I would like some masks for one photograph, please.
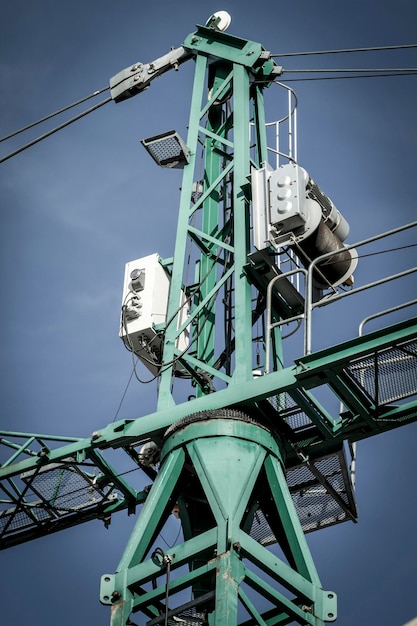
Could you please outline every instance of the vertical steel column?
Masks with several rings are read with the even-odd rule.
[[[243,384],[252,377],[252,355],[253,349],[252,338],[251,287],[244,271],[249,250],[250,223],[249,210],[249,199],[244,195],[250,173],[249,130],[250,126],[249,107],[249,74],[247,69],[242,66],[235,64],[233,85],[234,99],[234,155],[235,163],[233,181],[233,209],[235,261],[235,336],[239,338],[235,346],[235,367],[233,378],[233,384]]]
[[[223,109],[221,105],[212,104],[207,113],[206,128],[209,134],[205,139],[204,146],[204,159],[203,190],[207,192],[220,175],[222,170],[223,158],[212,136],[224,136],[223,123]],[[214,361],[215,341],[215,321],[217,304],[215,299],[208,305],[205,317],[199,319],[197,324],[196,357],[207,364],[213,365]],[[214,243],[206,240],[207,252],[201,254],[199,266],[199,295],[197,301],[203,301],[215,287],[218,276],[218,264],[215,259],[219,257],[220,251]],[[221,188],[217,187],[209,192],[202,208],[202,218],[201,231],[212,237],[217,237],[220,229],[222,200],[221,199]],[[225,78],[223,66],[215,67],[209,72],[215,76],[209,77],[208,92],[214,93]],[[198,387],[196,395],[201,395],[202,391]]]
[[[183,275],[187,242],[187,229],[190,213],[190,201],[192,192],[199,134],[199,119],[206,79],[207,58],[199,54],[196,59],[196,64],[188,131],[187,144],[190,151],[190,162],[184,167],[174,256],[167,314],[168,325],[165,332],[164,354],[164,366],[161,371],[158,395],[158,410],[163,410],[174,403],[171,392],[178,314],[178,310],[180,306],[180,295],[183,284]]]
[[[164,409],[173,403],[171,383],[176,361],[178,367],[186,367],[197,382],[196,396],[201,396],[216,389],[208,380],[218,378],[228,384],[242,384],[252,378],[253,350],[252,288],[245,273],[250,243],[250,202],[249,181],[251,165],[259,165],[266,157],[266,134],[261,86],[251,86],[251,70],[242,63],[220,58],[208,63],[206,55],[196,54],[196,71],[187,142],[191,157],[184,169],[179,216],[163,355],[164,359],[159,392],[158,409]],[[194,247],[195,283],[185,308],[189,309],[188,327],[191,331],[192,343],[186,354],[180,356],[175,349],[179,323],[179,296],[186,271],[186,256],[187,242]],[[203,146],[203,197],[194,204],[193,199],[193,183],[200,183],[201,173],[197,172],[196,159],[199,146]],[[254,126],[255,145],[251,155],[250,134],[251,115]],[[225,326],[233,329],[232,336],[221,336]],[[204,90],[203,73],[208,75],[208,87]]]

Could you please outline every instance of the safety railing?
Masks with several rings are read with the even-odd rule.
[[[310,354],[312,350],[313,320],[313,311],[317,308],[322,308],[348,297],[373,288],[408,276],[417,273],[417,267],[412,267],[351,289],[341,292],[336,289],[331,293],[320,299],[315,299],[314,275],[319,264],[330,259],[345,250],[357,250],[364,246],[410,229],[417,227],[416,221],[363,240],[344,247],[340,250],[333,251],[322,255],[313,260],[307,269],[299,268],[277,275],[268,283],[267,294],[266,346],[265,363],[265,373],[270,372],[270,364],[271,354],[270,350],[271,336],[273,329],[292,322],[296,322],[300,325],[304,320],[304,355]],[[276,322],[272,322],[272,292],[278,281],[283,280],[292,280],[296,274],[305,276],[304,311],[294,317]],[[399,304],[383,311],[367,316],[359,326],[359,335],[361,335],[365,324],[371,320],[400,310],[417,303],[417,298],[407,302]]]
[[[390,314],[394,313],[403,309],[417,304],[417,299],[415,299],[410,301],[384,310],[368,316],[362,320],[359,326],[359,333],[358,331],[359,336],[362,336],[364,326],[371,321]]]
[[[287,92],[286,99],[287,112],[281,118],[274,121],[265,123],[267,138],[267,149],[275,158],[275,168],[278,168],[282,162],[290,162],[297,163],[298,156],[297,143],[298,145],[297,126],[297,111],[298,101],[296,93],[287,85],[278,81],[273,81],[277,86],[282,88]],[[252,121],[250,124],[251,130],[255,127]]]
[[[417,227],[417,222],[414,222],[363,240],[357,243],[346,246],[340,250],[333,251],[322,255],[313,260],[308,269],[306,282],[305,305],[305,317],[304,354],[310,354],[312,350],[312,313],[315,308],[323,307],[350,296],[409,275],[417,272],[417,267],[414,267],[349,290],[344,292],[336,292],[323,299],[316,302],[313,301],[314,289],[313,278],[313,274],[318,264],[335,256],[339,253],[345,250],[356,250],[363,246],[409,229]]]

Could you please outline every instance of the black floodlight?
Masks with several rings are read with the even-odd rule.
[[[140,141],[158,165],[162,167],[169,168],[182,169],[185,165],[189,163],[189,151],[185,143],[176,131],[172,130]]]

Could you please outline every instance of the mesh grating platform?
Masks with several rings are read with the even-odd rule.
[[[370,397],[377,406],[383,405],[404,399],[417,393],[417,342],[413,340],[373,354],[351,362],[346,368],[347,371]]]
[[[161,616],[157,621],[153,620],[151,622],[147,622],[147,626],[160,625],[165,626],[166,622],[169,626],[207,626],[208,624],[207,617],[205,613],[199,613],[194,609],[189,609],[178,612],[173,616],[171,611],[171,617],[168,618],[167,622],[165,620],[165,616]]]
[[[92,475],[85,472],[70,459],[58,464],[49,464],[22,474],[20,478],[21,484],[20,494],[16,497],[14,505],[0,512],[0,538],[18,535],[26,530],[44,532],[61,525],[65,527],[69,521],[74,515],[92,510],[102,509],[104,505],[117,500],[118,496],[112,486],[100,486],[99,480]]]
[[[312,425],[310,418],[300,409],[292,397],[287,393],[283,393],[269,398],[270,402],[293,431],[298,431],[304,427],[308,427]]]
[[[38,495],[41,499],[58,512],[64,512],[75,511],[102,502],[106,495],[94,485],[94,480],[81,472],[76,466],[66,466],[58,465],[56,466],[49,466],[34,476],[33,472],[22,474],[21,478],[25,483],[30,485],[31,490]]]
[[[50,520],[52,517],[50,513],[45,509],[41,501],[36,501],[32,503],[30,508],[23,509],[11,508],[5,511],[0,514],[0,534],[7,528],[9,533],[31,527],[33,524],[40,523]]]
[[[310,418],[297,404],[290,394],[286,393],[282,393],[278,395],[269,397],[268,401],[274,409],[278,412],[280,417],[289,428],[298,444],[301,446],[307,445],[315,439],[315,428],[314,424]]]
[[[357,514],[352,484],[350,480],[344,450],[335,454],[321,458],[312,464],[311,469],[304,464],[294,468],[287,472],[287,481],[295,507],[303,529],[305,533],[334,525],[355,518]]]
[[[196,613],[192,614],[192,611],[187,611],[179,614],[174,618],[168,620],[169,626],[180,626],[178,625],[187,626],[203,626],[209,624],[204,614],[198,614]]]
[[[328,527],[357,517],[357,513],[352,483],[350,479],[344,450],[317,460],[309,466],[302,464],[287,471],[286,476],[287,482],[295,508],[303,530],[306,533]],[[258,511],[254,519],[250,534],[256,541],[266,546],[275,543],[276,539],[262,511]]]
[[[250,532],[250,536],[259,543],[264,546],[268,546],[273,544],[277,542],[276,538],[273,533],[262,511],[258,510],[255,515]]]
[[[338,451],[321,457],[308,464],[302,463],[293,465],[287,469],[286,476],[287,482],[295,508],[304,532],[310,532],[356,518],[357,513],[353,486],[349,471],[344,447]],[[283,421],[289,429],[288,437],[300,448],[307,446],[317,438],[317,430],[312,420],[298,405],[292,396],[288,393],[282,393],[268,399]],[[276,542],[274,535],[262,511],[258,511],[251,528],[251,536],[263,545],[269,545]]]

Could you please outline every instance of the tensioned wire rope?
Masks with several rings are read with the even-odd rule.
[[[390,77],[411,76],[417,74],[417,67],[415,70],[411,69],[406,72],[392,73],[366,74],[359,74],[352,76],[330,76],[314,77],[292,78],[285,79],[285,83],[294,82],[300,82],[328,80],[343,80],[349,79],[351,80],[365,78],[380,78],[384,77],[386,78]],[[362,70],[357,70],[355,71],[359,72]]]
[[[34,122],[4,137],[0,138],[0,142],[7,140],[23,132],[32,128],[37,125],[46,121],[56,116],[65,112],[70,109],[75,107],[100,94],[108,90],[110,87],[106,87],[96,91],[89,95],[73,103]]]
[[[290,78],[287,82],[319,80],[349,79],[379,77],[405,76],[417,74],[417,68],[386,68],[364,69],[358,68],[356,69],[311,69],[307,70],[293,69],[284,69],[283,73],[331,73],[356,73],[355,75],[343,76],[333,76]],[[388,51],[417,48],[417,44],[404,44],[405,45],[351,48],[303,52],[292,52],[271,54],[272,58],[307,56],[348,53],[356,53],[382,51]],[[99,108],[111,101],[111,96],[105,100],[54,128],[12,152],[0,158],[0,164],[15,156]],[[108,90],[110,87],[104,87],[81,99],[20,129],[0,138],[0,143],[14,137],[19,134],[68,110]],[[368,74],[363,72],[373,72]]]
[[[370,47],[354,48],[338,49],[333,49],[319,51],[297,52],[281,53],[271,54],[270,56],[274,58],[283,57],[308,56],[329,54],[352,53],[374,51],[383,51],[403,49],[417,48],[417,44],[406,44],[402,45],[394,45],[390,46]]]
[[[361,68],[343,69],[287,69],[283,68],[283,74],[294,73],[323,73],[356,74],[348,76],[330,76],[312,77],[294,78],[286,79],[286,82],[293,82],[308,81],[346,79],[388,77],[394,76],[413,75],[417,74],[417,68],[379,68],[365,69]],[[406,44],[402,45],[380,46],[355,48],[335,49],[316,51],[279,53],[270,55],[273,58],[311,56],[354,53],[390,51],[417,48],[417,44]]]
[[[60,125],[54,128],[35,139],[24,145],[12,152],[1,158],[0,159],[0,164],[7,160],[13,157],[36,144],[73,123],[78,120],[101,107],[112,100],[111,96],[103,101],[81,113]],[[35,125],[41,121],[29,125],[30,128]],[[48,119],[56,114],[53,114],[43,119]],[[17,131],[11,135],[13,136],[22,131]],[[66,110],[71,107],[66,107],[65,111]]]

